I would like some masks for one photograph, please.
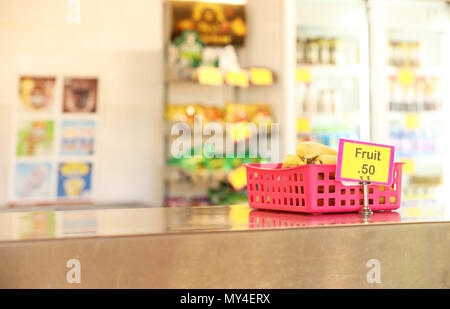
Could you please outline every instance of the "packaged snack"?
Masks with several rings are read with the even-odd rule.
[[[213,122],[221,122],[223,119],[223,110],[217,107],[204,107],[203,110],[204,120],[203,118],[204,123]]]
[[[192,156],[193,157],[184,158],[182,161],[182,167],[183,167],[191,171],[197,171],[202,168],[202,166],[203,158],[199,158]]]
[[[202,59],[201,66],[218,67],[219,65],[219,58],[221,50],[220,48],[208,47],[203,48]]]
[[[165,117],[168,122],[185,122],[187,121],[187,117],[185,111],[185,106],[183,105],[172,105],[170,104],[166,106]]]
[[[249,121],[249,108],[245,105],[231,102],[227,102],[226,104],[225,113],[225,121],[228,122],[233,122],[233,123],[245,121]]]
[[[229,169],[232,170],[241,165],[244,163],[244,158],[230,158],[226,159],[228,160],[227,164]]]
[[[174,40],[174,44],[178,49],[178,61],[181,66],[197,67],[200,65],[202,58],[202,52],[204,47],[204,43],[200,39],[197,32],[191,30],[187,30],[182,32],[181,36]]]
[[[186,114],[187,118],[187,122],[192,125],[193,123],[194,125],[194,117],[197,116],[202,116],[202,120],[206,119],[205,118],[205,110],[203,106],[197,104],[193,104],[191,105],[187,105],[185,109]]]
[[[203,163],[206,169],[211,171],[214,170],[218,170],[225,169],[226,167],[227,160],[224,158],[212,158],[208,159],[206,157]]]
[[[256,103],[249,106],[248,110],[251,112],[250,119],[250,121],[256,124],[257,125],[262,124],[266,124],[270,125],[273,121],[271,112],[271,108],[269,104]]]

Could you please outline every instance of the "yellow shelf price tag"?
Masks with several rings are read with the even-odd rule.
[[[415,75],[413,71],[409,69],[400,69],[398,72],[398,82],[401,84],[406,85],[410,85],[414,83],[415,81]]]
[[[305,68],[297,68],[296,73],[296,82],[299,83],[310,83],[311,81],[311,73],[309,69]]]
[[[197,68],[197,75],[198,81],[200,84],[207,85],[214,85],[219,86],[224,84],[222,72],[218,68],[214,67],[208,67],[204,66],[206,67],[201,67]]]
[[[336,179],[340,181],[369,181],[374,184],[378,184],[391,185],[393,179],[394,157],[394,146],[384,145],[359,141],[344,139],[340,139],[339,143],[338,158],[337,162]]]
[[[419,128],[420,128],[420,115],[416,113],[412,113],[414,114],[406,114],[405,119],[405,125],[406,129],[411,130],[415,130]]]
[[[274,84],[274,78],[272,73],[270,70],[262,68],[251,68],[250,71],[250,80],[253,85],[265,86],[269,86]]]
[[[310,119],[308,118],[298,118],[297,121],[297,133],[300,134],[308,134],[312,132],[312,128],[311,126]]]
[[[242,166],[238,167],[232,171],[227,175],[227,178],[229,182],[235,190],[239,191],[246,187],[247,183],[246,168],[245,166]]]
[[[234,86],[243,87],[249,87],[249,77],[247,72],[243,70],[238,70],[240,71],[228,71],[225,76],[225,80],[227,84]]]

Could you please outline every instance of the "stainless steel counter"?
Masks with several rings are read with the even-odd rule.
[[[417,201],[413,204],[405,202],[399,211],[374,213],[367,221],[357,213],[311,215],[253,210],[244,205],[183,208],[113,208],[66,210],[49,210],[29,211],[16,209],[0,212],[0,288],[345,288],[450,288],[450,216],[447,208],[433,201]],[[80,283],[68,283],[68,273],[73,275],[72,259],[80,263]],[[370,283],[367,278],[374,275],[375,270],[381,283]]]

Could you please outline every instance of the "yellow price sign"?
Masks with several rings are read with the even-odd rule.
[[[405,125],[406,129],[413,130],[420,128],[420,115],[415,113],[413,114],[406,114],[405,119]]]
[[[310,121],[308,118],[298,118],[297,121],[297,133],[302,134],[308,134],[312,132],[312,129]]]
[[[310,83],[311,81],[311,73],[309,69],[305,68],[297,68],[296,73],[296,82],[301,83]]]
[[[394,162],[394,146],[384,145],[344,139],[340,139],[339,143],[338,158],[337,162],[336,179],[340,181],[369,181],[372,183],[377,184],[392,185]]]
[[[197,70],[197,75],[198,81],[200,84],[207,85],[214,85],[219,86],[224,84],[222,72],[218,68],[212,67],[208,67],[204,66],[206,67],[199,67]]]
[[[229,173],[228,172],[227,178],[229,182],[235,190],[239,191],[246,187],[247,183],[246,168],[245,166],[240,166],[235,169]]]
[[[398,78],[397,76],[399,83],[400,83],[404,85],[410,85],[414,83],[415,81],[415,75],[413,71],[409,69],[400,69],[398,72]]]
[[[251,68],[250,71],[250,80],[253,85],[265,86],[269,86],[273,84],[274,82],[274,78],[272,73],[270,70],[262,68]]]
[[[249,77],[247,72],[243,70],[240,70],[236,71],[230,71],[226,73],[225,78],[226,83],[233,86],[246,87],[250,86],[249,85]]]

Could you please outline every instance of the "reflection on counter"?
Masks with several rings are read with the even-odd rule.
[[[444,203],[437,200],[428,199],[430,200],[407,200],[402,203],[402,206],[399,210],[402,216],[407,217],[411,221],[437,220],[446,217],[446,209]]]
[[[445,204],[432,200],[410,200],[404,201],[398,211],[374,212],[370,218],[366,219],[357,213],[324,214],[316,215],[251,209],[246,205],[218,206],[214,207],[204,206],[184,208],[129,208],[65,210],[58,210],[18,212],[0,212],[0,241],[15,241],[40,239],[97,237],[160,234],[192,233],[203,232],[221,232],[263,229],[363,225],[386,224],[399,224],[411,222],[450,222],[450,212],[446,211]]]
[[[249,220],[249,228],[271,228],[297,226],[313,226],[336,225],[356,224],[373,223],[382,223],[401,222],[401,217],[399,213],[391,211],[381,212],[374,212],[366,221],[364,217],[357,213],[324,214],[322,215],[299,215],[295,213],[279,212],[269,211],[255,210],[250,213]]]

